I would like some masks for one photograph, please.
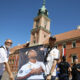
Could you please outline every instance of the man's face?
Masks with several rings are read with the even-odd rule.
[[[75,61],[75,64],[78,64],[78,59],[75,59],[74,63]]]
[[[56,41],[49,40],[49,44],[52,48],[54,46],[54,42]]]
[[[9,49],[12,45],[12,40],[6,40],[5,43],[6,48],[8,48]]]
[[[37,53],[34,51],[30,51],[29,53],[29,57],[28,55],[29,59],[36,60],[37,56]]]

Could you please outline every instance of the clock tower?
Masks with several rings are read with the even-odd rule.
[[[43,4],[41,9],[39,9],[37,17],[34,18],[33,30],[32,28],[31,33],[30,47],[31,46],[39,45],[43,44],[44,41],[50,37],[50,20],[48,16],[48,12],[45,6],[45,0],[43,0]]]

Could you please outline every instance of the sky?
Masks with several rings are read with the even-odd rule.
[[[30,38],[31,32],[30,32],[33,27],[34,18],[37,16],[38,11],[42,6],[43,0],[0,0],[0,46],[3,45],[5,40],[9,38],[10,40],[11,38],[13,42],[13,46],[12,47],[17,45],[19,44],[23,44],[27,42],[28,41],[30,41]],[[77,29],[77,26],[80,25],[80,0],[46,0],[46,7],[49,13],[49,17],[51,21],[50,29],[51,33],[51,35],[54,35],[70,31],[71,30]]]

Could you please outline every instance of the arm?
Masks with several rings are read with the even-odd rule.
[[[45,72],[45,66],[43,62],[40,62],[40,67],[36,69],[35,70],[35,74],[40,74],[44,72]]]
[[[70,66],[68,70],[70,73],[72,70]]]
[[[10,80],[14,80],[13,75],[10,69],[10,67],[8,63],[9,62],[4,62],[5,66],[6,69],[9,75],[10,79]]]
[[[58,60],[54,60],[54,63],[52,67],[50,73],[51,71],[51,75],[56,67],[57,61]]]
[[[69,76],[72,77],[72,70],[70,66],[68,70],[69,72]]]
[[[51,78],[51,76],[55,68],[56,68],[57,60],[54,60],[54,64],[52,66],[50,73],[47,77],[47,80],[50,80]]]
[[[78,69],[76,70],[80,72],[80,69]]]
[[[35,69],[32,69],[30,73],[33,74],[40,74],[45,71],[42,69],[42,67],[39,68]]]
[[[0,63],[4,63],[6,69],[9,74],[10,78],[10,80],[14,80],[13,77],[12,73],[11,72],[8,62],[8,58],[7,57],[4,49],[2,48],[0,48]]]
[[[25,79],[33,74],[40,74],[42,72],[42,68],[41,67],[37,69],[33,69],[28,73],[29,74],[25,73],[25,68],[23,66],[19,71],[17,77],[18,80],[23,79]]]

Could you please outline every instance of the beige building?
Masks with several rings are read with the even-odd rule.
[[[33,29],[31,31],[31,35],[30,46],[40,45],[43,44],[43,43],[46,39],[50,37],[50,20],[48,16],[48,12],[46,8],[45,7],[45,2],[43,2],[43,5],[41,9],[39,9],[38,14],[37,18],[36,16],[34,20]]]

